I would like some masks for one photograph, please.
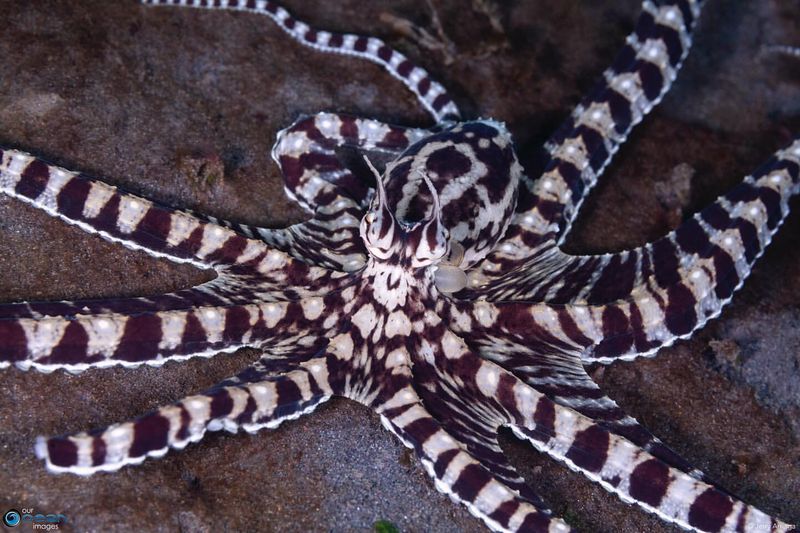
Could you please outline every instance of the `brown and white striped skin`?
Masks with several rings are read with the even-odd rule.
[[[515,303],[513,298],[495,305],[478,301],[472,311],[493,314],[506,307],[532,314],[542,327],[562,341],[581,350],[583,363],[607,363],[653,354],[660,348],[689,335],[719,313],[749,273],[755,261],[759,258],[789,212],[789,199],[800,192],[800,138],[778,152],[764,165],[735,188],[665,237],[640,249],[626,252],[641,257],[638,270],[631,269],[635,274],[613,292],[613,283],[607,283],[606,292],[618,298],[609,302],[604,298],[597,304],[582,298],[570,303]]]
[[[328,270],[294,260],[287,254],[256,239],[249,238],[231,229],[179,210],[172,209],[75,172],[51,165],[25,152],[9,149],[0,149],[0,192],[23,201],[87,232],[97,234],[105,239],[148,254],[180,263],[188,263],[201,268],[244,274],[256,274],[276,287],[296,284],[300,281],[312,284],[331,275]]]
[[[545,306],[534,313],[530,306],[510,304],[504,306],[455,304],[441,309],[442,316],[464,340],[469,347],[483,358],[494,362],[558,404],[572,409],[592,419],[609,431],[625,438],[671,466],[700,479],[709,480],[703,473],[695,469],[684,459],[668,448],[633,418],[628,415],[610,398],[605,395],[585,370],[581,356],[584,346],[559,336],[549,322],[558,316],[556,312]]]
[[[374,179],[372,175],[360,176],[357,171],[346,167],[336,154],[336,149],[348,148],[394,160],[411,145],[430,135],[430,131],[394,126],[377,121],[340,114],[321,113],[303,118],[279,133],[271,155],[283,172],[287,195],[312,213],[312,219],[285,229],[245,228],[266,242],[308,262],[346,271],[358,270],[364,266],[367,254],[359,232],[360,220],[368,200]]]
[[[602,78],[546,143],[549,159],[541,176],[524,179],[516,212],[501,245],[470,273],[470,290],[459,295],[469,299],[481,296],[492,298],[496,290],[503,297],[508,296],[496,285],[502,285],[512,272],[548,270],[554,251],[566,236],[584,199],[633,129],[654,106],[658,104],[670,87],[689,49],[692,31],[699,15],[703,0],[646,0],[635,28],[610,67],[604,71]]]
[[[146,4],[235,9],[266,14],[297,41],[322,51],[349,54],[376,62],[408,86],[439,124],[434,130],[404,128],[330,112],[306,117],[279,133],[273,154],[284,175],[287,194],[311,213],[311,220],[282,230],[255,228],[168,208],[14,150],[0,150],[0,191],[103,238],[161,257],[215,270],[218,278],[197,287],[155,297],[73,302],[0,304],[0,368],[77,371],[113,365],[159,364],[248,347],[260,348],[262,356],[239,375],[142,417],[98,431],[38,441],[36,451],[51,471],[85,475],[118,469],[200,440],[207,430],[256,431],[305,414],[335,394],[375,408],[386,427],[415,451],[438,489],[464,504],[492,530],[558,532],[571,530],[521,478],[498,446],[497,431],[505,425],[533,446],[663,520],[694,531],[754,533],[795,530],[717,488],[606,397],[584,371],[585,364],[645,356],[691,333],[717,314],[739,286],[787,214],[789,198],[800,191],[800,140],[780,151],[741,185],[664,238],[639,249],[602,257],[568,258],[558,248],[585,196],[633,126],[661,99],[685,56],[701,2],[694,0],[647,1],[633,35],[603,79],[547,144],[551,159],[539,181],[523,175],[508,131],[497,121],[446,122],[459,114],[443,87],[380,40],[314,30],[268,0],[145,0]],[[385,170],[376,180],[340,162],[335,151],[342,146],[383,159]],[[451,298],[460,278],[473,285]]]
[[[155,310],[151,303],[132,299],[101,302],[106,308],[75,313],[61,308],[40,308],[26,316],[14,316],[14,304],[0,306],[0,365],[5,366],[12,364],[23,371],[32,368],[46,373],[60,368],[73,372],[119,365],[131,368],[143,364],[158,366],[170,360],[184,360],[194,357],[209,357],[221,352],[232,352],[248,346],[277,352],[296,345],[304,345],[312,340],[310,331],[322,335],[333,329],[341,303],[340,291],[334,290],[324,296],[306,297],[298,301],[265,301],[257,299],[248,303],[209,304],[180,300],[176,293],[172,307],[163,306]],[[60,305],[78,308],[83,302],[68,302]],[[168,301],[170,294],[157,298],[159,303]],[[37,309],[37,304],[30,304],[32,309]]]
[[[414,64],[402,54],[388,46],[378,38],[318,30],[292,16],[287,10],[271,0],[140,0],[145,5],[175,6],[216,9],[228,9],[260,14],[268,16],[284,31],[297,42],[323,52],[347,55],[364,59],[380,65],[391,75],[399,80],[415,95],[422,106],[439,122],[456,120],[460,119],[460,112],[445,88],[437,82],[422,68]]]
[[[657,293],[676,285],[683,279],[691,279],[707,288],[713,285],[715,294],[706,296],[706,306],[718,310],[742,283],[781,225],[789,211],[789,200],[800,191],[798,172],[800,142],[796,140],[751,174],[745,177],[742,183],[662,238],[646,245],[619,253],[588,256],[570,256],[558,249],[557,245],[542,246],[535,259],[524,269],[493,279],[485,290],[476,291],[492,301],[521,300],[557,303],[576,303],[603,304],[645,293]],[[688,333],[688,326],[676,325],[674,329]],[[696,298],[703,290],[698,288],[692,290]],[[705,278],[715,272],[713,281]]]
[[[191,442],[198,442],[207,431],[225,430],[234,433],[240,428],[252,433],[264,428],[274,428],[287,419],[294,419],[312,411],[333,394],[328,384],[324,357],[312,357],[286,371],[269,371],[250,368],[240,375],[199,394],[192,395],[132,421],[113,425],[100,432],[85,433],[45,440],[41,437],[36,445],[36,454],[45,461],[50,471],[88,475],[101,471],[114,471],[128,464],[138,464],[148,457],[161,457],[171,448],[181,449]]]

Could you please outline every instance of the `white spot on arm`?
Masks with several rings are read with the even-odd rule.
[[[366,304],[359,309],[352,317],[352,324],[358,328],[360,333],[363,338],[368,338],[373,331],[377,322],[377,318],[375,308],[370,304]]]
[[[412,327],[411,326],[411,322],[403,310],[399,310],[390,314],[386,321],[385,330],[385,337],[390,338],[399,335],[407,336],[411,334]]]
[[[233,235],[233,232],[212,224],[207,224],[204,228],[203,234],[201,240],[201,245],[196,254],[198,257],[202,258],[207,256],[223,247],[224,243]]]
[[[180,311],[166,312],[160,313],[161,323],[162,337],[159,343],[159,349],[173,349],[180,345],[183,339],[183,335],[186,324],[186,312]]]
[[[464,354],[464,349],[463,342],[454,334],[448,330],[445,333],[441,342],[443,351],[445,356],[450,359],[456,359],[462,357]]]
[[[270,302],[262,305],[262,312],[266,322],[267,326],[271,328],[276,326],[278,322],[282,319],[286,311],[285,304],[281,304]]]
[[[499,381],[499,370],[494,364],[487,362],[482,362],[481,366],[476,374],[475,379],[476,384],[483,394],[489,398],[494,398],[496,394]]]
[[[200,312],[198,318],[209,342],[215,342],[220,341],[224,330],[225,320],[225,315],[215,309],[206,308]]]
[[[199,226],[199,221],[191,216],[181,213],[174,213],[170,219],[170,230],[167,237],[167,243],[171,246],[176,246],[188,239],[193,231]]]
[[[301,301],[302,306],[305,318],[312,320],[317,319],[322,313],[324,306],[321,298],[309,298]]]
[[[90,189],[83,207],[82,216],[90,219],[96,217],[102,209],[115,194],[114,188],[105,184],[94,181],[91,182]]]

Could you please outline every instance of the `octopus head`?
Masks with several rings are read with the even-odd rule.
[[[421,220],[410,222],[398,219],[389,204],[382,179],[376,172],[376,194],[369,209],[361,221],[360,232],[367,249],[375,263],[389,263],[407,270],[416,271],[422,269],[431,270],[437,288],[442,292],[455,292],[462,289],[466,284],[466,277],[463,271],[456,267],[463,254],[463,247],[450,239],[449,231],[443,222],[438,193],[428,176],[421,176],[432,197],[432,208],[428,217]]]
[[[377,191],[370,207],[361,222],[360,232],[369,253],[376,260],[381,262],[390,261],[415,269],[428,267],[437,263],[449,254],[450,249],[449,242],[449,233],[442,221],[438,195],[428,177],[423,178],[433,197],[434,207],[429,218],[411,223],[397,220],[388,202],[384,186],[380,177],[376,177]]]

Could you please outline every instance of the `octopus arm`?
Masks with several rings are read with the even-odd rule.
[[[543,170],[538,179],[522,177],[516,212],[499,247],[476,267],[474,278],[481,284],[513,270],[530,268],[530,260],[549,248],[551,241],[563,242],[584,200],[631,131],[655,105],[659,103],[670,87],[689,50],[692,31],[696,25],[703,1],[698,0],[668,0],[657,2],[645,1],[634,29],[611,65],[570,115],[545,144],[547,155]]]
[[[114,471],[128,464],[139,464],[149,457],[162,457],[170,448],[181,449],[191,442],[197,442],[209,431],[224,430],[235,433],[240,427],[248,432],[277,427],[283,421],[296,418],[312,411],[332,395],[327,379],[324,357],[313,357],[282,371],[274,371],[260,362],[247,369],[243,373],[204,392],[192,395],[134,420],[110,426],[102,430],[68,436],[39,439],[36,446],[37,455],[44,460],[49,471],[58,473],[65,472],[82,475],[90,475],[100,471]]]
[[[603,76],[581,101],[573,112],[544,145],[549,156],[541,179],[528,184],[532,204],[530,208],[522,201],[518,207],[519,214],[532,210],[541,215],[550,223],[558,226],[555,232],[561,240],[565,237],[584,199],[631,131],[655,105],[659,103],[671,86],[689,51],[693,30],[696,26],[703,0],[668,0],[656,2],[646,1],[632,33],[627,37],[625,44]]]
[[[496,442],[496,421],[487,421],[488,427],[479,427],[480,422],[463,416],[445,421],[429,411],[412,383],[408,383],[377,408],[385,427],[401,439],[404,444],[414,450],[439,491],[449,495],[453,500],[465,504],[471,513],[482,520],[492,529],[498,531],[567,532],[572,530],[566,523],[551,513],[508,463]],[[442,416],[445,411],[456,410],[460,405],[443,397],[438,416]]]
[[[288,280],[309,281],[326,274],[324,270],[303,265],[288,255],[270,247],[260,239],[251,239],[232,229],[216,223],[213,219],[170,208],[73,171],[49,164],[27,153],[11,149],[0,149],[0,192],[25,202],[85,231],[136,250],[140,250],[156,257],[220,272],[229,269],[257,274],[266,282],[285,285]]]
[[[532,334],[522,340],[518,336],[497,331],[479,330],[463,334],[465,342],[482,358],[494,362],[558,404],[573,409],[579,413],[590,418],[611,432],[625,438],[672,467],[709,482],[709,478],[664,444],[634,418],[626,414],[615,401],[605,395],[589,375],[583,365],[578,351],[567,351],[553,345],[560,344],[554,339],[545,339],[538,343],[531,343]]]
[[[23,370],[34,369],[45,372],[61,369],[76,373],[91,368],[115,366],[135,367],[144,364],[158,366],[170,360],[184,360],[195,357],[210,357],[220,352],[232,352],[247,346],[262,346],[287,339],[294,339],[311,330],[322,331],[326,308],[340,295],[336,290],[323,297],[307,297],[299,300],[259,301],[233,290],[228,293],[220,289],[218,279],[204,285],[178,292],[147,298],[127,298],[68,302],[0,304],[0,367],[14,365]]]
[[[394,381],[396,393],[382,395],[386,399],[376,408],[387,426],[417,452],[439,489],[465,504],[493,529],[507,531],[569,531],[569,527],[549,512],[540,498],[521,480],[496,444],[498,427],[509,426],[517,436],[530,442],[538,450],[578,471],[627,502],[635,504],[665,520],[694,531],[788,531],[790,526],[667,463],[599,423],[569,407],[558,404],[499,365],[481,357],[447,328],[426,331],[411,352],[412,367],[408,382]]]
[[[491,300],[522,300],[555,303],[571,303],[606,304],[648,293],[662,293],[670,288],[674,292],[682,281],[703,304],[706,318],[715,315],[743,282],[790,212],[789,201],[800,192],[800,138],[780,150],[734,188],[662,238],[643,246],[613,254],[574,256],[563,253],[555,244],[541,249],[526,265],[507,275],[494,280],[481,292]]]
[[[534,343],[541,341],[542,333],[530,334],[524,327],[530,321],[536,325],[536,330],[554,338],[559,349],[580,351],[583,364],[607,363],[655,354],[657,350],[687,336],[718,315],[744,281],[789,212],[789,199],[800,191],[800,140],[783,149],[737,187],[691,218],[670,234],[644,247],[614,255],[576,258],[574,265],[557,277],[565,283],[545,291],[556,294],[556,289],[564,288],[562,295],[555,297],[556,303],[515,302],[537,296],[525,292],[525,272],[517,272],[523,282],[509,278],[504,290],[499,290],[491,296],[503,300],[496,304],[479,300],[465,317],[463,328],[479,327],[484,322],[491,323],[499,317],[508,331]],[[559,303],[570,291],[575,301]]]
[[[205,0],[141,0],[142,4],[154,6],[166,6],[200,8],[215,10],[233,10],[266,16],[276,23],[279,28],[298,43],[320,52],[345,55],[360,58],[377,64],[392,76],[402,82],[437,123],[459,119],[460,112],[446,89],[422,68],[414,64],[404,55],[390,47],[380,38],[332,32],[317,29],[298,19],[274,1],[268,0],[219,0],[212,2]]]
[[[768,163],[725,196],[687,221],[675,231],[652,244],[632,252],[638,256],[636,276],[643,281],[635,285],[625,298],[608,303],[595,305],[579,303],[564,305],[565,312],[593,317],[594,345],[583,354],[583,361],[604,363],[654,354],[658,349],[687,336],[718,315],[750,273],[755,262],[763,253],[788,213],[790,197],[800,191],[800,140],[796,142],[776,154]]]
[[[531,407],[521,405],[516,408],[518,420],[510,426],[519,438],[527,440],[538,450],[561,462],[599,484],[625,502],[634,504],[666,521],[688,530],[702,532],[730,532],[795,531],[792,526],[766,514],[707,483],[669,465],[628,440],[613,433],[601,425],[569,408],[556,404],[545,396],[539,394]],[[509,405],[508,410],[514,413],[514,405]]]

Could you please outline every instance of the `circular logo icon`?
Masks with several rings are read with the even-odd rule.
[[[6,512],[3,517],[3,522],[6,526],[11,527],[16,527],[20,523],[21,519],[21,515],[19,511],[12,509]]]

